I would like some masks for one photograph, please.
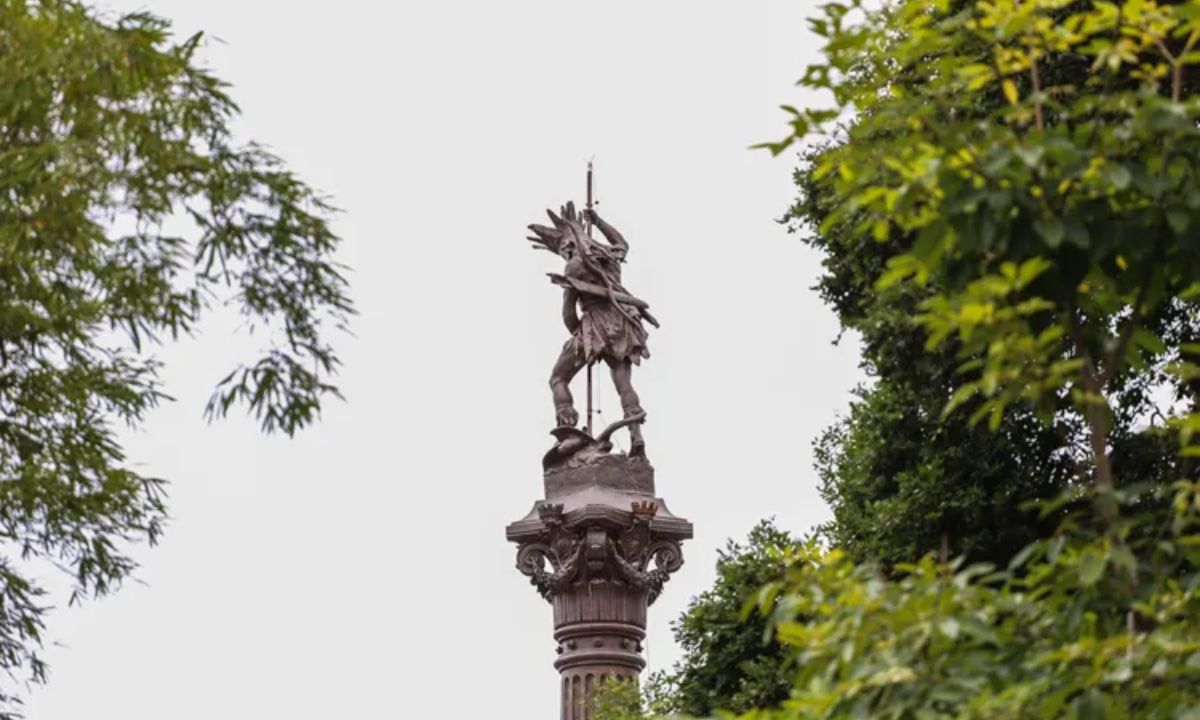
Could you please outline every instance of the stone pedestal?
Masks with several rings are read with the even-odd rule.
[[[600,455],[579,466],[548,471],[545,476],[545,499],[536,503],[529,515],[507,526],[507,539],[518,544],[517,567],[553,607],[557,659],[554,664],[561,674],[561,720],[587,720],[592,692],[609,678],[635,680],[645,665],[641,652],[646,629],[647,608],[658,596],[665,582],[683,563],[680,542],[693,536],[690,522],[672,515],[655,492],[653,467],[643,458],[630,458],[623,455]]]

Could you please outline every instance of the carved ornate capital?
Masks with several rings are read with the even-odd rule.
[[[548,601],[582,584],[600,581],[646,593],[651,604],[658,597],[664,584],[684,563],[679,540],[659,536],[653,529],[652,520],[658,507],[653,502],[634,502],[625,522],[585,522],[573,524],[564,522],[562,506],[546,503],[539,505],[538,512],[543,528],[537,539],[520,543],[517,554],[517,567]]]

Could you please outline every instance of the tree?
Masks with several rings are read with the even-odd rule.
[[[778,528],[771,520],[764,520],[751,530],[744,545],[729,540],[724,550],[718,551],[717,576],[713,586],[692,600],[683,614],[673,625],[674,637],[684,655],[671,671],[653,676],[647,688],[651,710],[660,713],[677,713],[698,717],[707,717],[719,710],[743,712],[752,708],[775,706],[789,695],[793,674],[782,648],[777,642],[766,640],[767,624],[765,618],[745,613],[746,604],[763,586],[781,579],[786,569],[786,558],[803,542]]]
[[[816,288],[844,327],[857,332],[862,342],[862,366],[874,380],[859,390],[848,415],[827,429],[814,444],[822,495],[834,511],[834,519],[822,529],[831,542],[857,560],[876,560],[886,565],[911,561],[928,552],[945,552],[1001,563],[1052,528],[1023,506],[1032,499],[1056,494],[1067,487],[1075,473],[1072,458],[1063,451],[1063,434],[1042,425],[1029,413],[1011,413],[1000,433],[968,425],[955,418],[942,418],[941,410],[963,380],[954,351],[928,352],[924,330],[914,320],[925,291],[897,287],[881,293],[874,288],[890,257],[911,248],[914,238],[898,231],[880,239],[857,222],[832,216],[840,200],[831,178],[814,176],[824,156],[838,146],[826,143],[806,151],[795,176],[800,196],[787,215],[791,230],[823,254],[824,271]]]
[[[888,566],[905,563],[932,552],[1003,564],[1031,542],[1052,533],[1056,523],[1029,508],[1027,503],[1061,493],[1074,479],[1075,465],[1061,449],[1061,438],[1028,413],[1014,413],[997,432],[939,416],[959,377],[946,377],[935,385],[928,376],[954,367],[941,356],[923,364],[918,356],[905,371],[877,378],[872,388],[860,388],[848,416],[827,430],[816,442],[816,455],[822,495],[832,508],[835,518],[821,529],[830,542],[858,561],[876,561]]]
[[[893,224],[884,227],[871,221],[863,209],[843,203],[840,173],[830,173],[827,161],[845,147],[836,137],[806,150],[795,178],[801,195],[786,217],[807,243],[823,252],[825,272],[817,288],[847,329],[856,330],[863,342],[863,365],[874,381],[861,389],[849,415],[827,430],[816,444],[823,496],[831,504],[836,518],[824,530],[835,544],[855,558],[901,563],[940,549],[944,538],[949,554],[1004,563],[1030,541],[1043,536],[1055,526],[1025,508],[1033,499],[1054,495],[1078,481],[1078,469],[1089,453],[1082,415],[1066,403],[1059,404],[1054,425],[1042,424],[1031,407],[1009,406],[996,433],[941,413],[947,401],[969,381],[958,369],[962,362],[955,347],[925,348],[928,332],[916,319],[922,301],[939,290],[940,276],[927,276],[925,284],[877,287],[892,259],[915,248],[919,234]],[[1156,433],[1146,419],[1155,415],[1157,397],[1141,382],[1118,391],[1122,411],[1113,416],[1109,439],[1113,456],[1124,466],[1119,481],[1128,484],[1170,482],[1174,471],[1169,440]],[[1041,57],[1038,74],[1047,87],[1071,87],[1089,82],[1089,63],[1077,54],[1063,53]],[[1010,105],[999,87],[964,98],[953,107],[960,118],[979,119]],[[903,130],[914,119],[854,126],[856,142],[905,141],[913,136]],[[935,68],[918,66],[888,73],[889,87],[919,97]],[[840,59],[848,74],[864,80],[878,76],[878,58],[852,54]],[[1200,320],[1179,316],[1154,320],[1161,325],[1176,323],[1175,334],[1200,334]],[[1111,77],[1105,81],[1116,87],[1135,88],[1137,78]],[[976,57],[987,54],[988,46],[976,37],[967,46]],[[1200,77],[1181,77],[1184,90],[1200,88]],[[962,13],[974,4],[959,0],[946,6]],[[812,116],[792,109],[801,128]],[[796,139],[770,145],[777,153]],[[818,27],[829,31],[831,20],[817,19]]]
[[[601,683],[591,698],[588,713],[591,720],[645,720],[646,716],[643,707],[643,699],[636,681],[629,680],[619,680]]]
[[[228,125],[237,111],[222,82],[196,63],[201,35],[177,42],[165,20],[143,12],[108,19],[72,0],[0,0],[0,320],[0,571],[0,667],[16,679],[44,680],[46,668],[39,655],[48,600],[28,565],[47,560],[74,578],[72,602],[113,591],[136,567],[124,551],[129,542],[156,541],[165,516],[163,480],[141,475],[129,466],[114,431],[119,424],[140,425],[147,410],[166,397],[159,383],[154,345],[190,332],[215,302],[230,302],[271,338],[264,354],[220,380],[205,412],[216,419],[241,402],[260,418],[263,431],[292,434],[317,418],[323,399],[338,392],[330,380],[339,362],[325,336],[354,313],[341,268],[332,258],[339,241],[328,225],[330,206],[261,146],[236,144]],[[10,689],[1,692],[0,704],[11,708],[20,701]]]
[[[1078,428],[1077,479],[1071,492],[1042,500],[1041,515],[1057,525],[1053,536],[1033,543],[1002,567],[922,560],[894,567],[890,578],[870,563],[855,566],[839,551],[798,553],[786,580],[760,594],[760,602],[799,668],[790,699],[777,711],[750,712],[745,718],[1071,718],[1200,716],[1200,481],[1193,459],[1200,454],[1195,322],[1200,311],[1200,104],[1187,75],[1200,58],[1200,2],[948,1],[897,0],[885,3],[828,3],[812,27],[827,40],[826,61],[809,68],[801,84],[829,93],[835,107],[812,111],[793,110],[793,132],[776,150],[841,117],[811,177],[832,187],[828,226],[842,223],[887,245],[897,235],[912,243],[886,250],[873,293],[912,292],[927,352],[953,352],[963,379],[940,412],[1002,433],[1011,417],[1029,413],[1050,428]],[[1130,482],[1148,472],[1151,483]]]
[[[1113,419],[1141,419],[1157,388],[1166,386],[1184,406],[1195,406],[1192,381],[1171,357],[1192,352],[1197,257],[1192,219],[1200,207],[1187,161],[1196,130],[1182,77],[1195,41],[1187,35],[1197,9],[1136,2],[1121,10],[1102,2],[1090,11],[1059,18],[1065,3],[1031,3],[1005,11],[982,5],[969,8],[937,23],[943,37],[933,41],[922,30],[889,45],[889,50],[913,53],[903,71],[888,70],[895,57],[876,58],[874,71],[830,79],[862,59],[836,48],[815,86],[831,89],[861,111],[845,142],[824,156],[813,177],[838,173],[833,187],[849,197],[830,217],[853,221],[885,240],[895,228],[916,239],[910,250],[891,256],[876,286],[880,292],[906,284],[925,295],[917,320],[928,334],[927,349],[953,348],[966,378],[949,402],[946,413],[974,400],[972,418],[998,430],[1009,406],[1030,408],[1048,424],[1070,410],[1080,417],[1089,453],[1090,478],[1104,488],[1113,488]],[[1092,57],[1091,74],[1072,85],[1043,87],[1039,69],[1045,57]],[[930,23],[934,17],[902,3],[894,11],[906,21]],[[921,69],[926,80],[903,91],[890,80]],[[990,105],[976,99],[993,92],[1008,102]],[[1163,77],[1171,79],[1166,92],[1158,92]],[[1030,84],[1022,102],[1018,82]],[[845,12],[835,9],[830,16],[840,23]],[[876,153],[871,159],[857,154],[864,148]]]
[[[1160,7],[1155,2],[1099,3],[1089,11],[1059,17],[1068,3],[1057,1],[973,6],[952,14],[948,2],[928,7],[900,3],[883,11],[897,21],[917,23],[912,34],[889,43],[886,58],[870,52],[871,26],[843,27],[849,7],[833,3],[821,25],[840,41],[830,45],[829,64],[811,67],[805,83],[828,91],[859,112],[845,139],[823,155],[813,179],[832,178],[831,187],[844,198],[826,222],[851,222],[885,242],[895,230],[914,239],[912,247],[888,257],[876,292],[903,286],[923,294],[918,321],[928,334],[926,349],[953,348],[967,377],[946,412],[978,398],[972,417],[998,429],[1009,406],[1029,405],[1045,421],[1072,407],[1083,419],[1098,483],[1112,485],[1111,416],[1137,410],[1160,383],[1168,383],[1180,400],[1193,405],[1191,377],[1163,364],[1173,353],[1190,353],[1198,250],[1193,241],[1200,204],[1188,160],[1197,127],[1188,115],[1196,101],[1184,96],[1186,67],[1197,61],[1189,28],[1200,10],[1191,3]],[[1090,69],[1072,85],[1045,86],[1040,70],[1049,58],[1070,58]],[[910,53],[896,71],[894,51]],[[925,26],[936,24],[941,37],[931,39]]]
[[[1139,609],[1137,624],[1128,632],[1108,627],[1111,615],[1096,617],[1091,610],[1098,605],[1095,584],[1080,594],[1075,585],[1093,572],[1095,556],[1062,543],[1056,559],[1031,563],[1026,579],[982,565],[962,566],[938,564],[929,556],[905,567],[904,575],[889,581],[871,564],[855,565],[839,552],[806,552],[795,557],[787,580],[771,589],[775,635],[793,657],[797,671],[791,696],[780,708],[755,710],[738,717],[744,720],[963,718],[971,720],[1021,718],[1192,718],[1199,711],[1196,619],[1200,604],[1196,591],[1161,584]],[[1194,508],[1185,515],[1194,531],[1197,514]],[[1191,489],[1185,494],[1190,504],[1198,497]]]

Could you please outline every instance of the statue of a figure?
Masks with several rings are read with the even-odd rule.
[[[623,408],[624,418],[620,425],[629,425],[631,437],[631,456],[644,456],[645,446],[640,427],[645,415],[632,384],[632,367],[649,356],[644,320],[657,328],[658,323],[649,312],[647,303],[633,296],[621,285],[621,268],[630,246],[619,232],[590,209],[578,214],[573,203],[567,203],[558,214],[547,211],[554,226],[529,225],[534,236],[529,238],[536,247],[558,253],[566,262],[563,274],[550,274],[551,281],[563,288],[563,320],[570,334],[552,371],[550,381],[557,423],[560,428],[572,428],[580,421],[568,385],[582,368],[602,360],[608,365]],[[590,237],[584,224],[585,219],[598,229],[608,243],[600,242]]]

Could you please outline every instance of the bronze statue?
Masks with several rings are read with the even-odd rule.
[[[621,283],[621,268],[630,246],[620,233],[589,208],[579,214],[570,201],[557,214],[547,210],[553,226],[529,225],[534,235],[529,238],[536,248],[548,250],[563,257],[566,264],[562,274],[549,274],[553,283],[563,288],[563,321],[571,334],[552,370],[550,382],[558,428],[555,432],[561,447],[573,438],[577,444],[599,443],[603,452],[613,430],[622,426],[630,427],[631,456],[644,456],[645,446],[640,427],[646,416],[632,384],[632,367],[648,356],[646,322],[658,328],[658,322],[649,311],[647,303],[632,295]],[[602,360],[609,366],[625,417],[600,435],[603,440],[593,440],[590,435],[573,429],[580,420],[568,385],[579,371]],[[585,222],[595,226],[608,242],[601,242],[592,238]]]

